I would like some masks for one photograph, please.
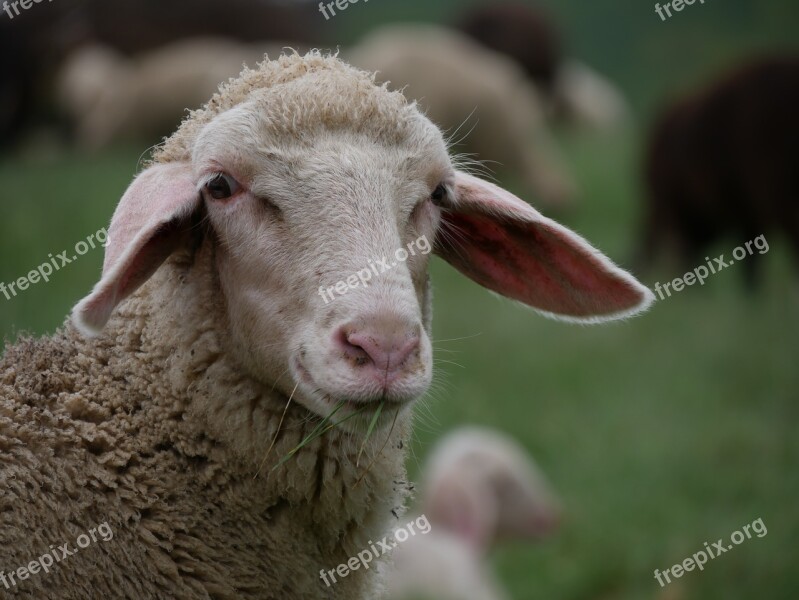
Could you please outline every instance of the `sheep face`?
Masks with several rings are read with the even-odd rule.
[[[337,414],[337,420],[364,408],[354,423],[369,422],[370,412],[381,401],[398,410],[425,392],[431,380],[432,362],[431,345],[423,314],[428,303],[427,265],[441,214],[435,202],[453,184],[454,172],[440,131],[416,112],[414,135],[387,144],[356,130],[310,130],[302,140],[289,140],[275,133],[258,102],[272,104],[274,99],[264,98],[240,106],[219,116],[199,134],[192,157],[195,180],[199,182],[211,227],[219,238],[217,264],[232,334],[240,359],[263,381],[277,381],[288,368],[297,386],[293,396],[313,412],[326,417],[340,401],[347,401]],[[385,420],[396,411],[383,410]]]

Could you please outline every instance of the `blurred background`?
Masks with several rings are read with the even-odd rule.
[[[533,457],[563,503],[560,529],[545,539],[499,541],[483,559],[509,597],[522,600],[745,599],[793,600],[799,596],[799,340],[799,67],[799,4],[791,0],[697,1],[663,21],[652,2],[549,0],[514,3],[513,13],[491,13],[504,2],[453,0],[363,0],[325,18],[316,2],[185,0],[59,0],[0,12],[0,282],[11,283],[108,224],[116,203],[150,148],[176,127],[186,108],[199,108],[220,82],[280,47],[340,49],[343,56],[408,89],[455,141],[525,200],[579,232],[651,287],[664,283],[763,233],[770,249],[657,303],[648,314],[632,321],[591,328],[552,322],[489,294],[442,263],[434,260],[436,384],[420,408],[409,472],[421,480],[426,457],[442,434],[472,423],[504,433]],[[23,333],[52,333],[98,278],[103,253],[98,247],[15,296],[0,296],[0,327],[6,345]],[[652,576],[761,517],[769,534],[753,538],[662,589]]]

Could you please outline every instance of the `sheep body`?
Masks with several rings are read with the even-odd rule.
[[[58,79],[59,96],[62,108],[74,121],[79,144],[88,149],[98,150],[122,139],[140,138],[152,144],[174,130],[189,109],[202,104],[217,90],[220,82],[225,82],[239,74],[244,64],[252,65],[262,60],[265,55],[278,56],[281,48],[279,44],[244,44],[230,40],[211,38],[196,38],[176,42],[129,59],[109,48],[97,45],[83,47],[75,52],[65,61]]]

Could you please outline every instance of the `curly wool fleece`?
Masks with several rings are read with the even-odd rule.
[[[317,573],[347,560],[386,531],[405,502],[404,450],[411,424],[400,418],[383,452],[359,486],[354,485],[364,470],[355,467],[358,442],[337,428],[309,445],[278,470],[269,473],[271,465],[297,445],[316,425],[305,410],[291,403],[264,473],[253,477],[276,432],[287,400],[268,386],[247,376],[227,351],[226,317],[214,270],[214,244],[206,238],[193,249],[177,252],[120,308],[99,337],[86,339],[69,322],[50,338],[22,339],[8,347],[0,362],[0,569],[11,572],[66,542],[106,521],[115,534],[111,541],[89,545],[44,573],[31,574],[7,589],[0,583],[0,597],[27,599],[254,599],[375,598],[375,569],[357,571],[333,588],[325,588]],[[225,85],[203,110],[195,111],[155,155],[156,163],[185,159],[200,128],[221,112],[272,86],[298,87],[308,104],[294,107],[293,120],[279,119],[288,106],[275,106],[275,125],[290,129],[308,125],[311,119],[330,127],[354,115],[381,114],[383,118],[359,119],[360,127],[380,127],[384,135],[403,135],[403,119],[410,107],[400,95],[375,86],[370,77],[333,58],[314,53],[266,62]],[[320,82],[328,84],[323,102],[303,93]]]

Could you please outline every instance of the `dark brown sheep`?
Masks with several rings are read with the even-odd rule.
[[[624,122],[629,114],[629,108],[623,95],[611,82],[588,66],[565,55],[557,23],[545,10],[533,5],[512,0],[508,2],[491,3],[468,9],[456,22],[456,28],[483,46],[507,57],[518,64],[542,96],[549,116],[560,125],[584,127],[597,130],[611,129]]]
[[[500,53],[509,56],[522,66],[530,78],[538,85],[541,90],[549,92],[553,89],[562,58],[560,37],[547,14],[541,10],[519,2],[480,5],[462,16],[459,27],[462,31],[484,45]]]
[[[668,248],[686,268],[701,263],[714,242],[726,238],[737,245],[760,235],[781,232],[785,233],[799,260],[799,113],[799,55],[786,54],[752,60],[704,89],[688,95],[669,106],[658,119],[652,131],[645,166],[645,177],[649,198],[641,248],[643,265],[649,265]],[[757,280],[758,262],[753,256],[744,262],[746,278],[751,285]]]

